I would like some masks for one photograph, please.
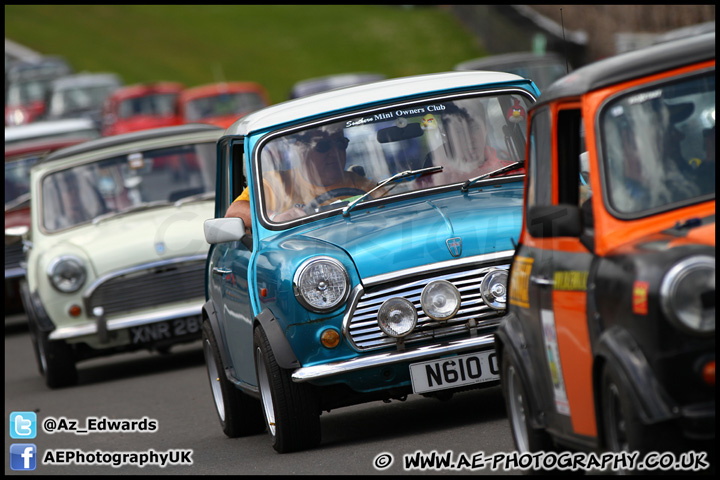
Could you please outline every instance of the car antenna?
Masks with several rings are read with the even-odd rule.
[[[563,38],[563,42],[565,54],[566,72],[567,75],[569,72],[569,68],[567,50],[567,43],[565,37],[564,23],[563,16],[562,8],[560,8],[561,23]]]

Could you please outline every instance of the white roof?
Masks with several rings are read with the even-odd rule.
[[[67,119],[48,121],[43,121],[33,122],[28,124],[5,127],[5,143],[12,142],[43,137],[48,136],[87,130],[96,128],[94,122],[87,118],[75,118],[73,119]]]
[[[526,80],[517,75],[501,72],[479,71],[465,71],[463,72],[446,72],[397,78],[325,92],[280,103],[267,107],[241,118],[225,131],[225,135],[245,135],[250,132],[327,113],[399,98],[406,98],[417,95],[490,85]]]

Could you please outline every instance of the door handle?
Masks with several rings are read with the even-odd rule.
[[[549,286],[554,285],[554,281],[553,280],[546,277],[536,276],[531,275],[530,278],[530,282],[537,285],[545,286]]]

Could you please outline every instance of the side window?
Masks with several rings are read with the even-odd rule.
[[[581,132],[581,119],[580,110],[576,109],[558,111],[557,137],[558,169],[558,202],[562,204],[579,205],[579,186],[583,181],[580,168],[581,155],[584,150]]]
[[[544,108],[533,114],[529,142],[528,186],[526,207],[529,208],[535,205],[550,205],[552,200],[551,189],[547,187],[552,184],[552,154],[550,130],[550,113],[548,108]]]
[[[244,152],[244,146],[242,142],[237,142],[232,145],[232,155],[231,159],[232,165],[232,179],[231,183],[232,187],[232,195],[231,202],[240,195],[247,186],[247,182]]]

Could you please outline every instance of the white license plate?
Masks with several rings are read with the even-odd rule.
[[[499,368],[496,353],[491,350],[479,352],[412,364],[410,366],[410,374],[414,393],[424,393],[491,381],[499,379]]]
[[[130,328],[131,344],[139,344],[152,343],[169,339],[188,336],[196,334],[200,336],[201,328],[201,319],[198,315],[197,317],[191,317],[174,319],[169,321],[148,324]]]

